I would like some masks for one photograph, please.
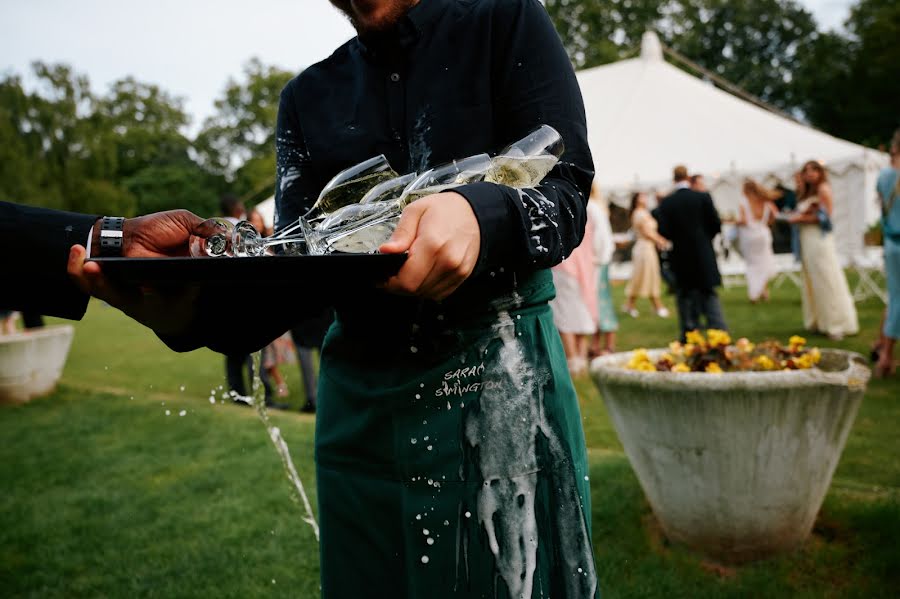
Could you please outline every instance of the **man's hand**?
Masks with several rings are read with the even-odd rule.
[[[415,295],[435,300],[442,300],[451,294],[470,276],[478,259],[481,241],[479,224],[467,200],[456,192],[443,192],[422,198],[406,207],[391,239],[380,247],[382,254],[409,252],[407,261],[398,273],[387,281],[384,288],[394,293]]]
[[[198,292],[196,288],[169,288],[165,289],[127,286],[106,279],[99,264],[88,260],[84,246],[76,245],[71,248],[67,270],[79,288],[85,293],[103,300],[120,309],[134,319],[160,334],[176,334],[185,331],[194,316],[194,300]],[[189,242],[192,234],[204,236],[202,229],[203,219],[186,210],[173,210],[125,220],[123,231],[123,257],[173,257],[190,255]],[[99,220],[94,232],[93,248],[99,248]]]

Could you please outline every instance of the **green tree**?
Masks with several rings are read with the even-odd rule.
[[[671,35],[671,44],[678,51],[693,61],[763,100],[790,112],[800,103],[793,80],[794,74],[799,65],[798,50],[816,39],[817,31],[814,17],[795,0],[756,0],[752,2],[734,2],[727,0],[685,0],[693,5],[686,7],[690,25],[682,32]]]
[[[102,173],[105,169],[99,166],[106,159],[96,160],[102,153],[98,152],[90,128],[81,115],[90,112],[92,100],[88,79],[75,73],[66,65],[53,65],[37,62],[32,65],[36,83],[34,92],[25,91],[19,76],[8,75],[0,84],[0,156],[10,160],[0,170],[0,194],[15,201],[60,208],[72,208],[86,178]]]
[[[639,46],[642,33],[649,29],[656,30],[662,42],[707,70],[711,71],[762,99],[788,111],[798,104],[792,78],[798,63],[798,49],[815,38],[816,28],[812,15],[793,0],[756,0],[752,2],[734,2],[730,0],[664,0],[657,2],[646,0],[547,0],[546,6],[576,67],[589,67],[633,55]]]
[[[834,135],[875,146],[885,143],[900,124],[900,111],[897,107],[900,96],[900,46],[896,43],[900,36],[900,4],[892,0],[862,0],[853,7],[846,23],[846,35],[832,33],[820,36],[806,51],[803,57],[803,67],[798,74],[798,85],[802,90],[801,107],[812,123]]]
[[[115,153],[115,179],[123,179],[131,176],[149,164],[156,165],[189,162],[190,141],[181,131],[189,124],[190,118],[184,110],[184,102],[182,98],[173,97],[155,85],[141,83],[130,77],[112,83],[108,93],[96,100],[90,120],[98,131],[104,136],[103,143],[113,145]]]
[[[578,68],[587,68],[615,61],[633,55],[639,47],[642,34],[648,30],[656,30],[662,33],[668,27],[675,29],[681,27],[682,13],[679,2],[670,0],[545,0],[544,4],[574,65]],[[664,20],[671,24],[663,27]]]
[[[40,158],[41,143],[36,134],[32,131],[28,116],[32,102],[25,90],[19,76],[11,74],[0,80],[0,199],[26,203],[48,205],[62,205],[58,192],[52,198],[43,186],[48,179],[47,166]]]
[[[215,101],[216,113],[206,121],[195,142],[199,161],[210,173],[223,176],[230,182],[232,191],[238,194],[249,193],[274,184],[274,139],[277,114],[281,91],[293,75],[289,72],[276,67],[263,65],[259,59],[254,58],[245,65],[242,80],[229,80],[221,98]]]

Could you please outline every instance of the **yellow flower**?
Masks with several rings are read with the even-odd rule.
[[[765,355],[760,355],[755,359],[756,364],[764,370],[772,370],[775,368],[775,364],[772,359]]]
[[[704,346],[705,340],[703,334],[696,330],[686,332],[686,340],[688,344]]]
[[[739,351],[747,353],[751,353],[756,346],[745,337],[737,340],[735,344]]]
[[[711,362],[705,367],[705,372],[715,374],[719,374],[723,372],[720,366],[716,362]]]
[[[668,346],[671,353],[677,355],[679,355],[683,350],[682,344],[678,341],[670,342]]]
[[[793,352],[801,348],[805,345],[807,341],[805,338],[795,335],[789,338],[789,343],[790,348]]]
[[[684,355],[688,357],[692,356],[697,348],[696,344],[688,343],[684,345]]]
[[[818,364],[821,359],[821,353],[819,349],[817,348],[813,348],[808,352],[812,359],[813,363],[814,364]]]
[[[707,336],[711,347],[716,348],[714,347],[726,346],[732,342],[729,334],[726,331],[714,329],[709,329],[707,332]]]
[[[813,367],[816,363],[814,358],[811,352],[798,357],[793,360],[797,368],[804,369],[808,369]]]
[[[640,348],[633,351],[630,359],[626,366],[626,368],[634,370],[645,370],[647,371],[656,369],[652,362],[646,349]]]
[[[650,362],[642,362],[634,369],[640,371],[654,372],[658,369]]]
[[[672,372],[690,372],[690,368],[685,364],[683,363],[679,363],[672,367]]]

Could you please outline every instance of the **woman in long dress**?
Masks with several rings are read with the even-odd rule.
[[[742,255],[746,263],[746,277],[749,300],[754,303],[760,300],[768,300],[768,282],[776,273],[776,269],[772,244],[772,233],[770,227],[778,211],[773,202],[774,193],[750,179],[746,179],[743,186],[744,199],[739,206],[738,228],[738,244]]]
[[[890,375],[893,371],[893,351],[896,340],[900,338],[900,128],[894,134],[890,147],[891,165],[880,172],[876,187],[882,206],[882,224],[884,239],[884,257],[888,291],[888,304],[881,332],[881,339],[877,350],[878,362],[875,368],[875,375],[881,377]]]
[[[798,225],[804,285],[802,291],[802,300],[804,324],[807,330],[824,333],[834,340],[857,333],[859,328],[857,314],[844,273],[840,265],[831,230],[831,218],[833,206],[832,192],[825,169],[816,161],[808,161],[801,170],[801,185],[797,195],[800,200],[797,207],[797,214],[790,218],[790,222]]]
[[[657,248],[662,249],[667,248],[670,243],[657,232],[657,223],[647,208],[646,194],[639,192],[632,195],[631,210],[631,223],[637,239],[632,250],[632,276],[626,289],[627,299],[622,311],[636,318],[640,314],[635,306],[636,299],[649,297],[658,316],[665,318],[670,314],[660,301],[661,289],[661,274]]]

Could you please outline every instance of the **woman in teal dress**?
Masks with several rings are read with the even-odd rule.
[[[900,128],[894,134],[890,147],[891,166],[882,170],[877,181],[877,189],[883,212],[882,224],[884,236],[884,258],[889,298],[888,305],[881,333],[882,337],[878,353],[879,357],[875,370],[877,376],[887,376],[893,372],[893,349],[896,341],[900,336],[900,175]]]

